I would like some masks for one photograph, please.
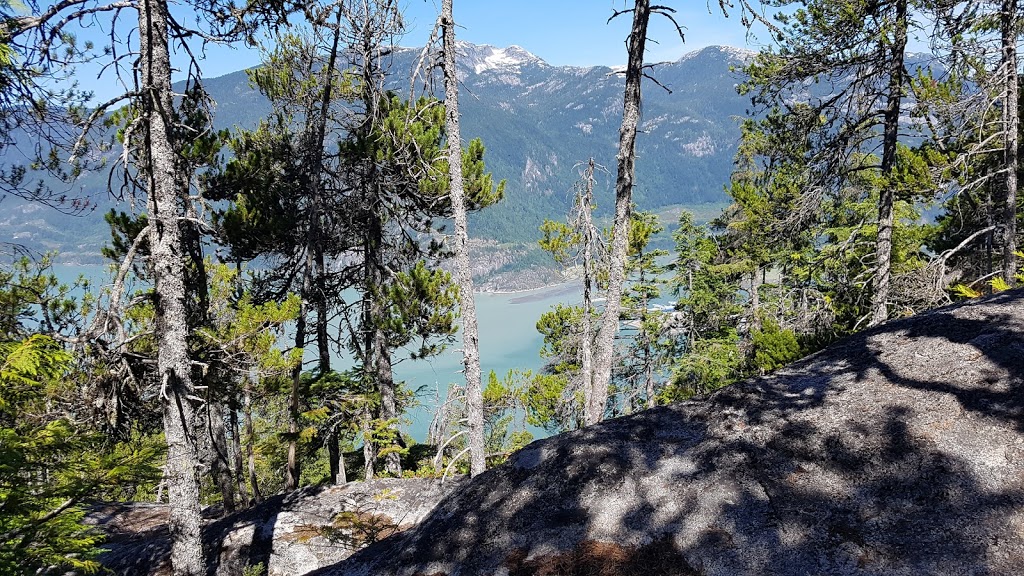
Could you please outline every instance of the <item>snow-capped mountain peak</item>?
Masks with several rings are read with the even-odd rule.
[[[490,70],[515,70],[524,65],[547,65],[543,60],[519,46],[514,45],[502,48],[489,45],[478,45],[459,41],[457,45],[457,56],[460,65],[471,69],[478,74]]]
[[[698,49],[687,53],[677,60],[677,64],[683,62],[709,52],[713,53],[715,52],[720,53],[730,60],[741,63],[748,63],[758,52],[749,49],[719,45],[714,45]]]

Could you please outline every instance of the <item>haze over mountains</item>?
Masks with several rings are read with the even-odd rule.
[[[460,58],[462,89],[460,93],[464,138],[482,137],[487,148],[486,163],[496,178],[507,180],[506,200],[473,217],[471,235],[500,242],[534,242],[542,218],[560,218],[569,208],[572,183],[577,178],[574,166],[592,157],[611,171],[599,179],[597,197],[599,211],[611,207],[621,107],[623,77],[610,67],[555,67],[517,46],[502,48],[462,43]],[[636,203],[641,209],[656,209],[671,205],[721,203],[739,136],[738,117],[745,115],[747,101],[734,90],[742,75],[734,69],[753,53],[731,47],[709,47],[688,54],[675,62],[657,64],[651,73],[663,87],[649,81],[645,86],[642,126],[638,144]],[[9,198],[0,204],[0,241],[17,242],[36,250],[60,250],[64,260],[78,262],[97,261],[99,245],[107,241],[107,229],[101,215],[112,205],[106,194],[106,172],[82,176],[71,193],[90,196],[98,206],[93,212],[75,218]],[[217,103],[215,122],[218,127],[251,127],[271,110],[268,101],[250,86],[245,72],[241,71],[205,81],[207,89]],[[403,47],[394,53],[390,69],[394,89],[408,93],[410,75],[421,49]]]

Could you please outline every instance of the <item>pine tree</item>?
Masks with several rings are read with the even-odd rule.
[[[909,75],[905,69],[906,47],[912,23],[910,0],[894,0],[881,2],[796,0],[778,2],[779,6],[791,8],[791,12],[780,14],[779,51],[763,51],[747,69],[751,79],[745,88],[757,104],[781,110],[798,109],[804,139],[810,139],[808,170],[818,177],[807,185],[837,194],[848,175],[870,168],[852,158],[867,159],[866,151],[880,144],[879,162],[874,166],[886,180],[895,175],[904,95],[908,86]],[[878,191],[870,324],[884,323],[889,314],[896,195],[894,183],[882,183]]]
[[[683,30],[674,17],[675,9],[666,5],[653,5],[647,0],[637,0],[632,8],[614,12],[609,20],[625,14],[632,14],[632,24],[627,43],[627,61],[623,102],[623,115],[619,133],[613,223],[609,254],[610,262],[606,303],[601,319],[594,352],[593,394],[586,408],[586,424],[598,423],[604,416],[612,374],[614,343],[618,327],[622,293],[625,279],[629,228],[631,224],[630,212],[633,204],[632,192],[634,184],[637,131],[641,114],[641,86],[647,67],[644,63],[648,27],[651,15],[656,14],[668,18],[683,39]],[[743,25],[748,26],[755,20],[762,22],[772,30],[777,29],[745,0],[740,0],[738,4]],[[724,15],[735,5],[725,0],[719,0],[718,5]]]
[[[188,342],[190,296],[184,257],[194,245],[187,236],[194,212],[189,208],[192,175],[186,143],[194,136],[187,128],[188,110],[175,101],[171,89],[172,51],[198,35],[206,41],[233,41],[251,37],[255,25],[283,21],[284,4],[251,3],[239,10],[215,0],[189,3],[190,18],[173,18],[169,3],[159,0],[130,5],[138,17],[134,39],[139,56],[132,65],[133,90],[96,107],[87,117],[77,116],[72,121],[83,129],[71,147],[73,171],[87,150],[88,133],[115,103],[131,101],[131,113],[121,138],[129,163],[126,180],[144,193],[150,225],[148,246],[153,280],[156,317],[157,360],[168,452],[168,482],[172,506],[169,521],[172,542],[171,560],[175,575],[198,575],[204,571],[200,529],[197,441],[193,432],[197,428],[196,393]],[[35,38],[36,42],[23,44],[25,61],[35,62],[52,57],[55,50],[69,46],[76,55],[70,27],[107,15],[119,15],[126,6],[73,0],[41,10],[33,4],[29,15],[13,19],[5,17],[5,32],[0,44],[8,45],[22,38]],[[179,51],[190,56],[191,50]]]

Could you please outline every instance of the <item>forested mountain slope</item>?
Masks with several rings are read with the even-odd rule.
[[[1018,574],[1024,562],[1024,321],[1024,292],[1019,290],[889,323],[849,338],[772,375],[725,388],[704,401],[683,402],[535,442],[446,499],[417,527],[373,546],[319,575],[635,574],[722,575],[911,575]]]
[[[472,235],[499,240],[533,241],[543,217],[559,218],[569,207],[572,182],[578,177],[572,166],[594,157],[599,164],[614,166],[622,108],[623,77],[610,67],[598,66],[585,68],[552,66],[517,46],[504,48],[460,42],[462,138],[482,138],[487,147],[486,162],[496,179],[507,179],[506,200],[474,216]],[[715,46],[688,53],[677,61],[655,64],[650,73],[663,87],[648,82],[645,90],[644,113],[637,165],[637,204],[644,210],[674,204],[723,203],[739,135],[739,117],[745,115],[747,100],[735,91],[743,75],[731,68],[739,67],[754,53],[733,47]],[[207,88],[218,105],[216,120],[222,126],[251,126],[270,109],[265,101],[249,89],[244,71],[207,81]],[[421,52],[419,48],[401,48],[390,58],[390,88],[406,95]],[[613,178],[609,175],[598,182],[599,211],[611,208]]]
[[[506,200],[472,217],[470,234],[478,238],[505,241],[533,242],[543,218],[561,218],[570,205],[571,186],[577,175],[574,166],[593,156],[600,165],[614,166],[622,104],[622,77],[609,67],[556,67],[517,47],[502,48],[461,44],[463,139],[482,138],[487,147],[486,162],[496,179],[507,179]],[[723,203],[739,132],[737,116],[744,115],[746,100],[734,91],[741,74],[730,70],[750,55],[746,51],[725,47],[710,47],[688,54],[678,61],[656,65],[651,74],[671,92],[650,82],[646,88],[635,201],[644,210],[676,204]],[[60,250],[68,261],[99,261],[98,247],[108,239],[107,227],[101,216],[114,204],[107,193],[108,175],[105,169],[81,175],[73,184],[56,186],[70,197],[86,197],[94,208],[74,217],[11,197],[0,203],[0,240],[17,242],[35,250]],[[220,128],[252,127],[271,110],[268,101],[250,85],[244,71],[204,81],[215,104],[215,123]],[[419,56],[419,49],[397,49],[390,62],[391,88],[408,94],[410,76]],[[601,213],[611,208],[613,176],[607,175],[598,180],[598,208]]]

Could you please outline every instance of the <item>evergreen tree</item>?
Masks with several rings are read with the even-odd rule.
[[[458,101],[458,73],[456,63],[455,23],[452,0],[444,0],[439,22],[443,30],[442,68],[445,84],[446,131],[448,142],[448,152],[450,196],[455,227],[454,249],[460,293],[460,307],[462,318],[463,353],[466,382],[466,399],[471,475],[475,476],[485,471],[484,412],[477,323],[468,243],[467,214],[462,168],[462,150]]]
[[[652,14],[664,15],[674,26],[682,39],[683,30],[674,17],[675,9],[665,5],[653,5],[647,0],[636,0],[632,8],[614,12],[609,20],[625,14],[632,15],[632,26],[627,42],[627,61],[623,102],[623,114],[619,132],[613,225],[609,253],[610,259],[606,305],[601,318],[594,354],[593,394],[586,408],[586,424],[593,424],[603,419],[612,375],[615,336],[618,329],[622,293],[625,280],[629,230],[631,225],[630,213],[633,203],[637,130],[641,114],[641,86],[647,67],[644,63],[649,22]],[[773,30],[777,30],[773,24],[760,16],[747,0],[740,0],[738,4],[743,24],[748,26],[755,20],[762,22]],[[727,8],[733,8],[734,4],[725,0],[719,0],[718,6],[727,17]]]
[[[155,481],[160,473],[155,464],[160,455],[158,446],[151,444],[119,445],[98,426],[82,393],[90,375],[81,372],[88,366],[78,360],[60,343],[80,328],[83,303],[67,298],[68,287],[59,285],[51,273],[46,258],[36,264],[22,258],[0,271],[0,412],[0,569],[4,574],[36,574],[72,570],[90,572],[100,568],[95,561],[101,539],[100,533],[82,523],[85,502]]]
[[[698,226],[690,213],[684,211],[680,216],[679,225],[673,235],[675,243],[675,258],[671,266],[673,273],[671,286],[676,297],[674,328],[678,348],[672,371],[672,379],[661,394],[665,400],[683,399],[706,393],[737,380],[742,374],[744,357],[739,347],[739,320],[743,306],[740,290],[740,276],[730,266],[721,262],[722,247],[706,226]]]
[[[622,354],[620,382],[624,383],[625,398],[619,401],[620,409],[626,412],[632,411],[635,405],[653,409],[657,401],[657,390],[668,362],[672,346],[668,341],[669,317],[661,310],[651,309],[661,297],[666,269],[659,262],[669,251],[649,248],[650,241],[665,230],[653,213],[634,211],[633,223],[630,236],[630,258],[627,267],[629,281],[623,302],[623,319],[633,334]],[[643,403],[634,400],[643,397]]]
[[[937,256],[932,264],[934,283],[939,289],[960,279],[959,291],[966,294],[977,293],[982,281],[1012,286],[1015,269],[1019,200],[1017,196],[1019,131],[1017,44],[1022,13],[1016,1],[968,3],[951,1],[935,3],[937,29],[950,40],[942,45],[947,78],[941,83],[924,76],[916,95],[929,114],[932,140],[936,149],[945,154],[947,177],[954,182],[929,245]]]
[[[878,188],[875,245],[873,256],[870,325],[885,321],[889,314],[897,181],[898,147],[905,94],[910,76],[906,69],[906,48],[912,25],[910,0],[874,2],[856,0],[843,2],[808,0],[782,0],[773,4],[791,10],[780,14],[781,29],[778,35],[780,49],[761,52],[747,70],[750,80],[743,90],[752,95],[754,103],[794,115],[792,126],[799,129],[800,140],[809,141],[805,166],[814,178],[808,182],[808,189],[838,194],[849,178],[866,169],[876,169],[884,180]],[[869,166],[865,162],[874,148],[881,148],[877,163]]]

